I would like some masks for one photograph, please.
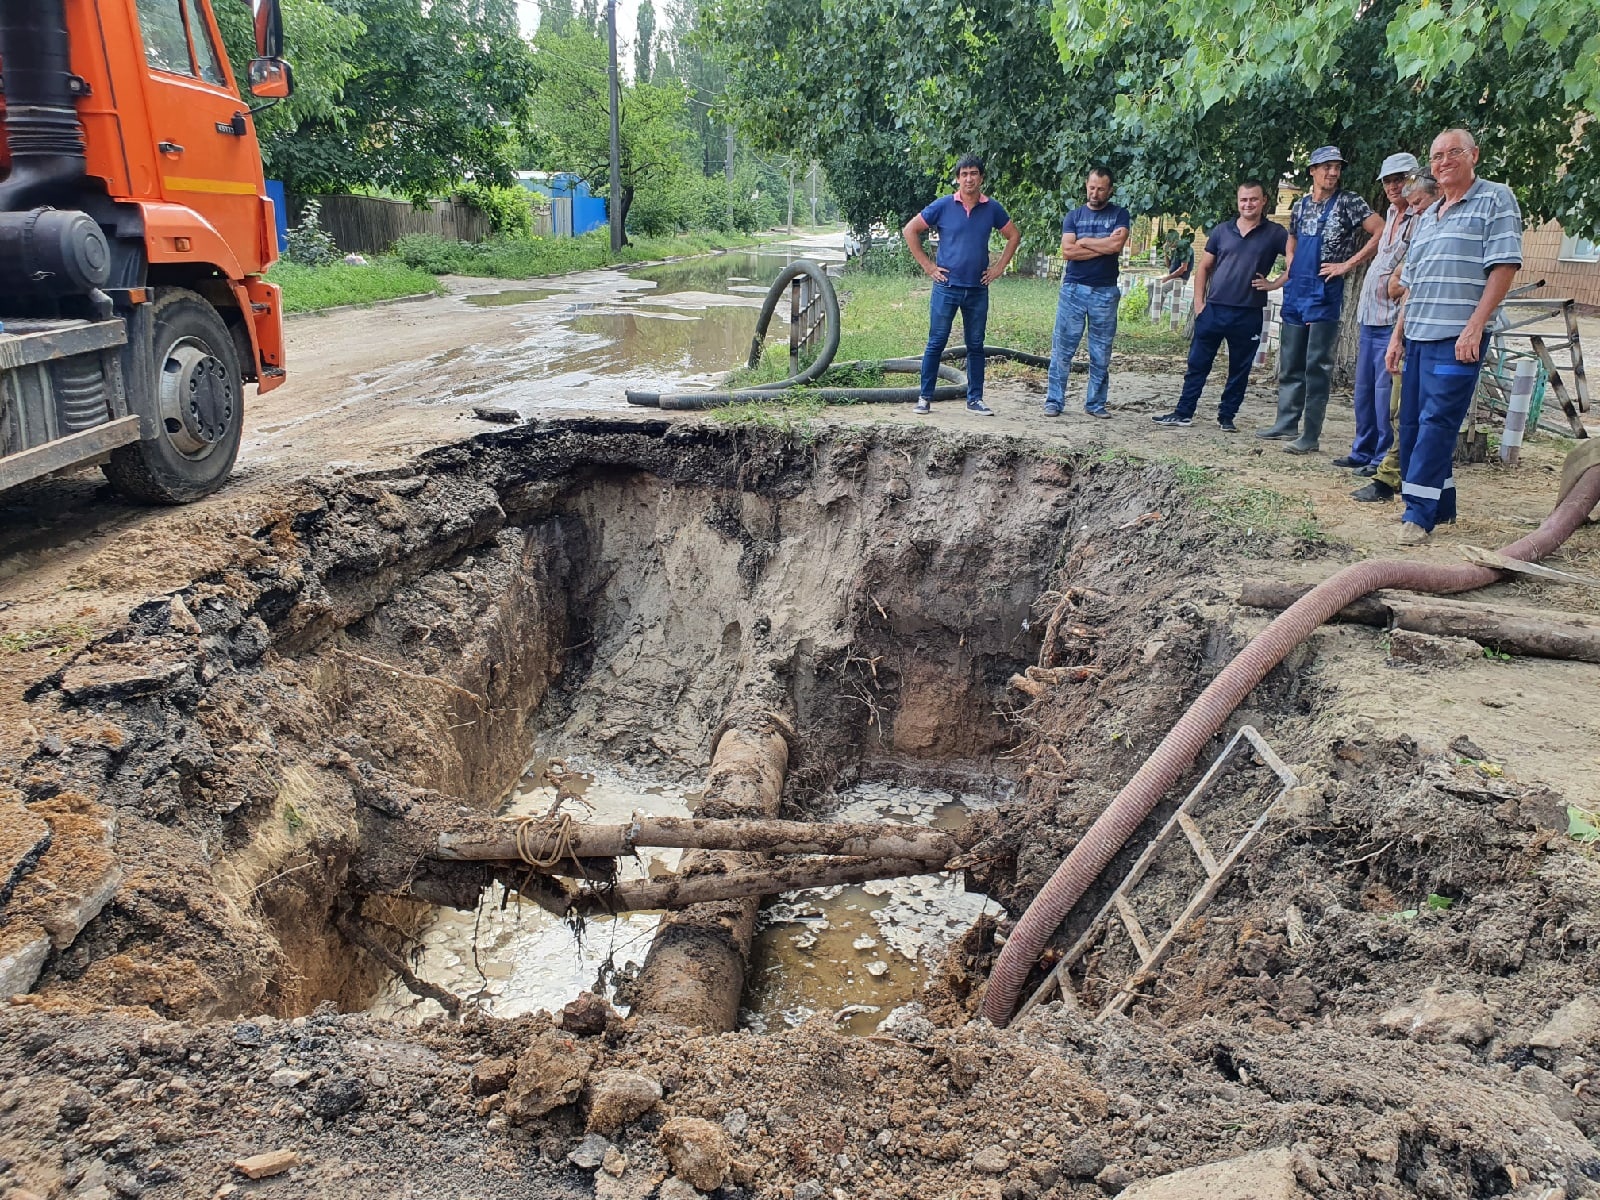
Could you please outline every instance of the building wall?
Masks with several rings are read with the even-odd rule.
[[[1523,242],[1524,265],[1516,277],[1513,287],[1518,287],[1543,279],[1546,285],[1535,294],[1542,298],[1571,298],[1586,306],[1600,307],[1600,263],[1561,261],[1559,255],[1563,234],[1559,224],[1551,222],[1525,232]]]

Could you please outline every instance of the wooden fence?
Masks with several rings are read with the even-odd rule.
[[[352,195],[328,195],[321,198],[321,225],[333,238],[340,251],[346,253],[385,254],[400,237],[410,234],[427,233],[454,240],[473,242],[487,239],[491,232],[488,219],[475,208],[452,201],[433,201],[428,208],[417,209],[407,202]]]

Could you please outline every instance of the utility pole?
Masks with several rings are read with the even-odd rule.
[[[816,177],[817,169],[817,164],[813,161],[810,165],[809,173],[810,177],[810,216],[812,225],[817,225],[817,181]]]
[[[794,230],[794,188],[795,182],[794,161],[791,157],[788,176],[787,231],[792,234]]]
[[[619,143],[620,139],[620,95],[617,56],[616,0],[608,0],[610,124],[610,152],[609,203],[610,246],[613,254],[620,253],[624,237]]]
[[[733,193],[735,162],[735,135],[733,127],[730,123],[727,128],[726,139],[725,174],[727,198],[727,221],[729,230],[733,228],[734,200]]]

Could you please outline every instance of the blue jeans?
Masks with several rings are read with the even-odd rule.
[[[1359,465],[1382,462],[1393,440],[1393,426],[1390,415],[1391,379],[1385,364],[1385,357],[1393,326],[1361,325],[1354,388],[1355,435],[1349,457]]]
[[[1455,358],[1456,339],[1425,341],[1405,339],[1406,359],[1402,377],[1399,437],[1401,491],[1406,507],[1403,519],[1430,532],[1439,522],[1453,522],[1457,514],[1453,459],[1458,435],[1476,387],[1483,352],[1489,342],[1486,334],[1477,363],[1460,363]]]
[[[1084,408],[1089,412],[1103,411],[1107,405],[1109,365],[1113,340],[1116,332],[1120,293],[1116,285],[1096,287],[1063,280],[1058,301],[1045,402],[1045,410],[1056,414],[1062,410],[1072,361],[1087,329],[1090,372]]]
[[[920,395],[925,398],[932,398],[938,381],[938,366],[949,339],[955,315],[959,311],[962,319],[966,351],[967,397],[969,402],[982,399],[984,384],[984,359],[983,350],[989,299],[988,288],[984,286],[960,286],[934,282],[930,302],[930,324],[929,335],[921,366]]]
[[[1175,409],[1176,415],[1192,418],[1221,344],[1226,342],[1228,349],[1227,377],[1219,403],[1219,421],[1230,421],[1236,416],[1243,400],[1250,370],[1258,348],[1264,320],[1264,308],[1226,305],[1213,302],[1206,305],[1195,319],[1183,388]]]

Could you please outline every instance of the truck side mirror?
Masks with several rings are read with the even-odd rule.
[[[263,56],[251,60],[248,69],[248,77],[251,94],[256,97],[266,99],[286,99],[293,93],[293,74],[289,64],[280,58]]]
[[[280,0],[251,0],[257,55],[262,58],[282,58],[284,49],[283,28]]]

